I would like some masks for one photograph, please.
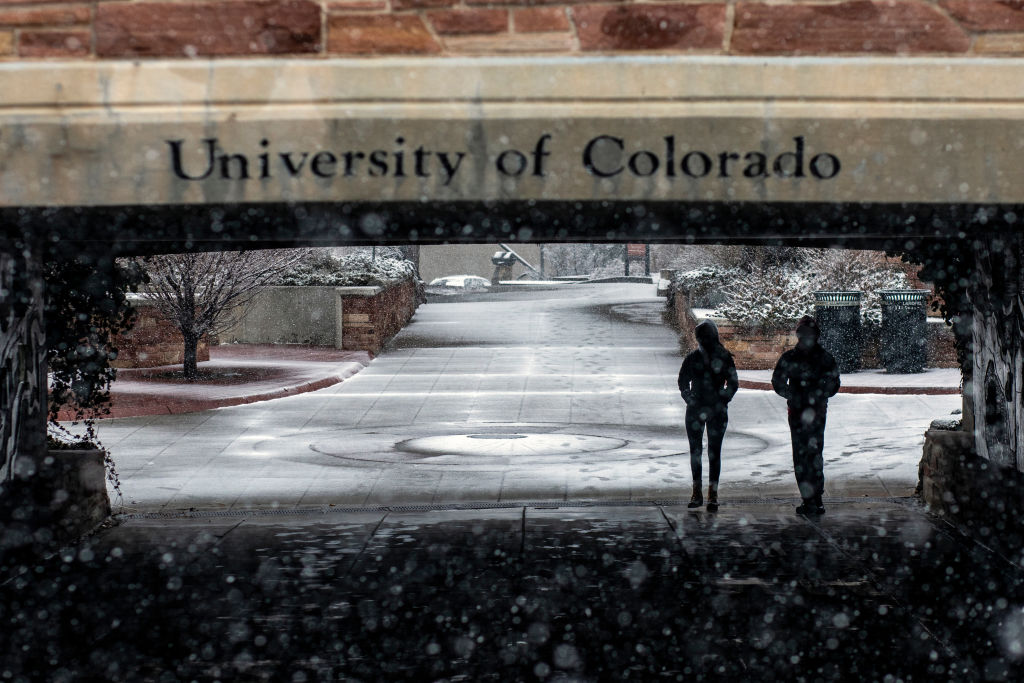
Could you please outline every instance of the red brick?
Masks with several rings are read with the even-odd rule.
[[[458,4],[458,0],[392,0],[392,10],[430,9],[452,7]]]
[[[982,31],[1015,31],[1024,30],[1024,0],[943,0],[940,4],[944,8],[967,29]]]
[[[309,53],[318,51],[322,23],[320,6],[307,0],[226,0],[212,3],[102,3],[98,5],[95,26],[98,55],[103,57],[220,55]]]
[[[604,5],[581,6],[572,10],[582,50],[710,49],[720,49],[722,45],[725,19],[725,4],[685,4],[679,5],[640,4],[624,6]]]
[[[0,0],[0,6],[7,5],[17,5],[21,6],[30,5],[53,4],[67,4],[69,0]]]
[[[489,34],[506,32],[509,26],[508,11],[503,9],[470,9],[466,10],[434,11],[426,13],[437,34],[444,35]]]
[[[0,26],[58,26],[88,23],[91,17],[90,9],[86,6],[73,6],[75,7],[18,9],[4,10],[0,11]]]
[[[855,0],[838,4],[775,5],[747,2],[737,4],[731,52],[743,54],[917,53],[959,53],[968,51],[971,39],[952,20],[932,6],[917,2]]]
[[[570,29],[569,21],[564,8],[558,7],[540,7],[516,10],[513,16],[514,30],[521,33],[565,31]]]
[[[435,53],[440,52],[440,47],[419,16],[414,14],[403,14],[397,15],[378,14],[374,15],[337,15],[329,18],[328,51],[334,53],[357,54],[412,54]]]
[[[341,12],[381,10],[387,9],[387,0],[335,0],[326,4],[327,11],[332,13],[337,12]]]
[[[51,31],[21,30],[18,41],[18,55],[24,57],[75,57],[86,56],[90,54],[90,32],[86,30],[64,31]]]

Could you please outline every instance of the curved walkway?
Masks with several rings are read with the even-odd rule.
[[[623,283],[579,286],[564,291],[499,293],[479,301],[426,304],[380,356],[341,384],[286,398],[188,414],[147,416],[102,421],[99,433],[117,461],[127,511],[219,510],[469,504],[504,505],[514,501],[613,502],[672,501],[688,495],[691,475],[682,424],[683,406],[675,386],[680,359],[674,332],[660,323],[661,300],[652,285]],[[924,432],[933,418],[947,416],[961,404],[958,396],[842,394],[834,398],[826,435],[826,493],[832,500],[910,495],[916,483]],[[796,497],[784,402],[771,392],[741,390],[733,403],[724,454],[723,499],[763,501]]]

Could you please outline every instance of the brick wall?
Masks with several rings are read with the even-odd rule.
[[[1024,54],[1024,3],[995,0],[860,0],[817,2],[807,0],[676,2],[537,0],[277,0],[121,1],[0,0],[0,59],[180,57],[246,55],[418,55],[677,52],[742,55],[926,54],[933,55],[981,55]]]
[[[733,355],[738,369],[758,370],[773,369],[780,355],[796,344],[797,339],[793,328],[777,329],[753,328],[719,319],[715,319],[722,343]],[[688,295],[683,291],[672,289],[667,304],[667,321],[674,326],[679,333],[680,352],[685,354],[696,348],[694,332],[697,321],[693,315]],[[928,324],[928,330],[926,367],[939,368],[958,368],[953,329],[943,324]],[[869,338],[865,340],[862,358],[862,368],[881,368],[878,338]]]
[[[183,341],[177,329],[171,324],[148,302],[136,300],[132,304],[138,314],[133,328],[115,340],[115,346],[118,350],[118,358],[111,364],[117,368],[135,368],[179,364],[183,362],[184,350]],[[200,342],[196,357],[200,361],[209,361],[209,348],[207,342],[204,338]]]
[[[375,294],[367,296],[342,296],[342,323],[343,335],[342,348],[346,350],[367,350],[374,354],[378,354],[387,341],[401,330],[414,314],[418,303],[415,282],[407,281],[389,287]]]

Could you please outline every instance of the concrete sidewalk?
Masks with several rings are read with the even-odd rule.
[[[679,500],[690,495],[690,468],[676,379],[680,361],[675,333],[660,323],[663,302],[652,285],[623,284],[575,286],[564,292],[517,292],[485,301],[421,305],[412,322],[373,363],[343,383],[297,396],[196,413],[106,420],[99,425],[100,437],[111,450],[121,476],[123,498],[114,500],[117,509],[148,511],[277,509],[283,510],[400,505],[505,504],[511,501],[615,501],[632,503]],[[893,498],[913,494],[924,435],[931,421],[961,407],[958,395],[841,394],[832,400],[826,438],[826,494],[830,499]],[[722,497],[728,501],[787,499],[796,496],[785,402],[771,392],[742,389],[733,402],[723,456]]]

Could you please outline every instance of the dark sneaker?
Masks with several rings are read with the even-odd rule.
[[[795,508],[795,512],[799,515],[808,516],[816,514],[816,507],[813,505],[806,502]]]
[[[687,507],[691,509],[701,507],[703,504],[703,497],[701,491],[699,487],[694,487],[692,494],[691,499],[688,504]]]
[[[719,508],[717,490],[709,487],[708,496],[707,508],[706,509],[710,512],[717,512]]]

